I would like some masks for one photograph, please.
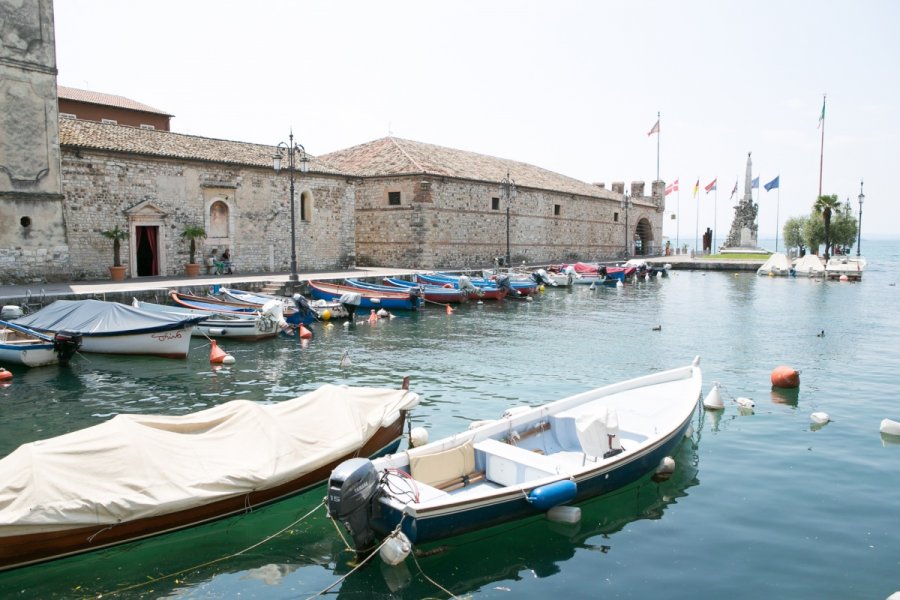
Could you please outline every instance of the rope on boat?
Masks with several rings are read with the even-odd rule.
[[[310,516],[317,510],[325,505],[325,499],[320,503],[307,513],[280,530],[264,538],[258,542],[237,552],[178,571],[157,577],[147,579],[149,580],[109,592],[109,594],[120,594],[124,592],[156,583],[160,581],[181,575],[188,572],[207,567],[214,564],[237,557],[266,543],[279,536]],[[107,594],[100,594],[96,597],[102,597]]]
[[[447,589],[439,584],[425,573],[418,561],[415,553],[412,553],[412,556],[417,568],[418,568],[420,573],[425,579],[448,595],[450,597],[454,599],[458,599],[458,597]]]

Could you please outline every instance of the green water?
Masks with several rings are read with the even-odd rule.
[[[448,540],[441,551],[390,569],[376,561],[351,574],[325,596],[342,598],[444,598],[449,596],[427,578],[459,596],[483,598],[791,598],[883,598],[900,589],[900,440],[883,438],[877,429],[882,418],[900,419],[900,326],[897,319],[900,242],[866,242],[869,267],[862,283],[816,282],[727,273],[675,272],[666,280],[622,288],[549,290],[536,301],[462,306],[449,316],[440,308],[354,328],[314,325],[316,338],[306,345],[290,338],[251,344],[223,343],[237,361],[232,367],[212,369],[203,340],[195,340],[188,361],[80,356],[69,367],[16,370],[13,384],[0,390],[0,456],[23,443],[94,424],[119,412],[184,413],[236,398],[278,402],[326,382],[396,387],[405,374],[424,399],[414,418],[436,438],[465,427],[472,420],[497,417],[507,406],[545,402],[595,386],[685,364],[700,354],[706,392],[715,380],[723,384],[727,406],[723,413],[697,413],[695,435],[679,448],[674,479],[660,484],[646,479],[613,495],[584,503],[582,523],[566,527],[539,518]],[[319,505],[325,493],[322,487],[291,501],[244,516],[100,552],[0,574],[0,596],[28,598],[92,597],[124,589],[116,598],[307,598],[349,574],[355,561]],[[801,388],[795,396],[772,392],[768,374],[780,363],[801,369]],[[757,402],[753,414],[743,414],[728,400],[741,395]],[[811,427],[809,415],[816,410],[829,413],[833,421],[820,428]],[[353,366],[339,366],[346,351]]]

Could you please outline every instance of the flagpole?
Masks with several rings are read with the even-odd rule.
[[[696,250],[699,240],[699,199],[695,204],[696,223],[695,226],[695,241],[694,252],[696,256]],[[699,194],[699,183],[700,179],[698,176],[697,182],[694,189],[694,198],[698,200]]]
[[[778,238],[780,226],[780,180],[779,182],[777,199],[776,210],[776,241],[775,252],[778,252]]]
[[[716,185],[714,199],[714,221],[713,234],[714,232],[713,240],[713,244],[710,250],[710,254],[714,254],[714,249],[716,246],[717,222],[717,182]]]
[[[678,196],[677,200],[676,213],[676,250],[680,248],[680,189],[680,185],[679,184]]]
[[[820,156],[820,164],[819,185],[818,196],[822,195],[823,160],[824,154],[824,142],[825,120],[825,113],[826,95],[823,93],[823,105],[820,119],[821,125],[821,133]]]
[[[657,132],[657,165],[656,180],[659,181],[660,179],[660,137],[661,125],[660,127],[660,131]],[[661,122],[660,121],[660,113],[658,110],[658,119],[657,123]]]

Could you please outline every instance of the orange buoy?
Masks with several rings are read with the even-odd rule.
[[[313,336],[312,332],[306,328],[303,324],[301,324],[299,330],[299,335],[301,339],[311,339]]]
[[[797,370],[785,365],[782,365],[775,368],[771,374],[771,382],[773,387],[782,388],[795,388],[799,387],[800,381],[800,374]]]
[[[225,351],[218,347],[216,340],[211,340],[210,363],[223,363],[227,354]]]
[[[453,313],[453,310],[449,303],[446,306],[446,312],[448,315]]]
[[[9,381],[13,378],[13,374],[9,371],[2,367],[0,367],[0,381]]]
[[[378,317],[375,310],[371,308],[370,314],[368,318],[368,322],[371,324],[377,323]]]

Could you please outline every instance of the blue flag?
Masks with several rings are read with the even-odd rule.
[[[759,177],[757,176],[757,177],[752,179],[751,186],[752,189],[758,189],[759,187]]]
[[[780,175],[776,176],[773,180],[768,183],[764,185],[764,187],[767,192],[775,188],[779,188],[779,181]]]

